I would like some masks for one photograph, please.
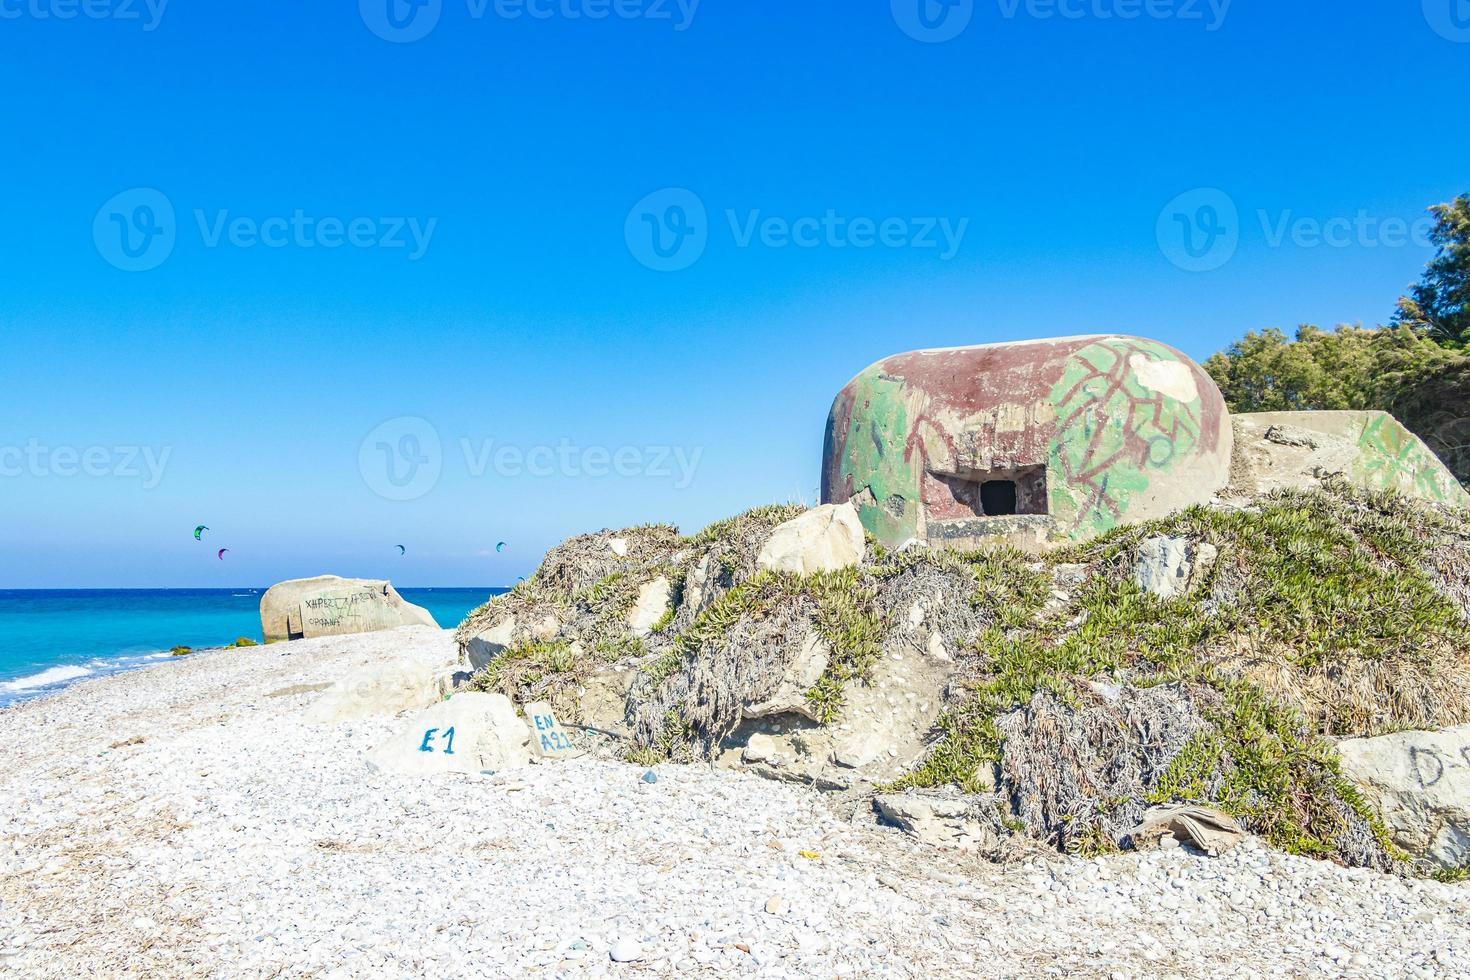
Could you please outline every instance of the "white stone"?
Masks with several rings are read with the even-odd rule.
[[[744,717],[752,719],[792,713],[814,720],[819,720],[807,700],[806,695],[822,678],[830,659],[830,651],[826,642],[813,630],[807,637],[800,652],[787,668],[775,693],[762,702],[742,708]]]
[[[617,556],[621,558],[626,558],[628,554],[629,548],[627,540],[622,538],[613,538],[608,541],[608,548]]]
[[[553,640],[559,632],[561,627],[560,621],[554,615],[547,615],[531,627],[531,634],[533,639],[538,642],[547,642]]]
[[[1153,537],[1143,541],[1133,569],[1133,579],[1139,588],[1163,600],[1169,600],[1185,593],[1190,586],[1197,565],[1203,568],[1213,563],[1216,553],[1214,546],[1206,544],[1197,546],[1187,537]]]
[[[431,775],[451,772],[478,773],[488,770],[499,771],[527,765],[530,760],[530,737],[526,724],[518,717],[511,701],[503,695],[472,692],[458,695],[411,716],[403,730],[375,748],[368,758],[373,765],[385,771],[409,775]]]
[[[937,630],[931,634],[927,647],[927,653],[930,658],[941,663],[950,663],[953,659],[947,651],[943,638]]]
[[[336,723],[374,717],[391,716],[407,710],[426,708],[451,693],[453,685],[453,672],[444,668],[436,669],[425,664],[404,663],[358,667],[346,674],[329,688],[306,712],[307,723]]]
[[[633,962],[643,958],[643,951],[640,944],[632,938],[625,937],[617,940],[610,949],[610,957],[615,962]]]
[[[524,706],[525,719],[529,730],[532,753],[540,758],[557,760],[577,757],[583,754],[557,719],[551,705],[544,701],[535,701]]]
[[[777,762],[778,747],[775,741],[768,735],[761,733],[754,733],[749,738],[742,752],[742,760],[747,763]]]
[[[672,592],[671,583],[667,577],[661,576],[641,586],[635,603],[627,616],[627,624],[635,636],[644,637],[653,632],[653,628],[664,618],[670,607]]]
[[[1338,744],[1343,774],[1360,788],[1367,799],[1377,808],[1396,843],[1410,853],[1431,860],[1448,869],[1470,864],[1470,724],[1436,732],[1406,731],[1372,738],[1344,740]]]
[[[808,575],[823,571],[835,571],[861,564],[866,554],[866,541],[856,508],[848,503],[840,505],[822,505],[778,526],[764,545],[756,562],[761,569]]]
[[[486,668],[491,661],[511,646],[516,628],[516,620],[514,616],[509,617],[484,630],[469,639],[464,648],[465,665],[472,672],[478,672]]]
[[[838,743],[834,751],[834,761],[837,765],[847,768],[858,769],[870,764],[886,754],[887,747],[886,740],[876,732],[868,731],[849,737]]]
[[[904,794],[889,794],[876,797],[875,801],[882,815],[921,841],[938,846],[970,849],[978,841],[995,840],[995,834],[988,826],[970,816],[970,805],[965,799],[952,799]]]

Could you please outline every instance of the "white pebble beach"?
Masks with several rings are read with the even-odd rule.
[[[335,725],[307,725],[304,709],[350,666],[399,658],[408,646],[440,645],[452,656],[451,633],[422,628],[206,653],[83,683],[0,712],[0,971],[18,977],[618,977],[746,975],[768,977],[1470,977],[1470,886],[1407,880],[1273,852],[1253,841],[1215,859],[1181,848],[1090,860],[1062,857],[1004,866],[923,845],[876,821],[867,803],[832,800],[811,789],[706,767],[661,766],[651,784],[639,768],[587,757],[487,775],[410,778],[372,770],[368,751],[404,725],[402,717]]]

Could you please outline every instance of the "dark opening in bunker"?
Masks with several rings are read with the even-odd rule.
[[[990,480],[982,483],[980,487],[980,498],[982,511],[985,516],[994,516],[1013,515],[1019,513],[1017,485],[1014,480]]]
[[[1045,515],[1049,512],[1045,465],[984,471],[970,471],[959,474],[930,473],[925,499],[929,519],[933,521],[960,520],[1018,515]]]

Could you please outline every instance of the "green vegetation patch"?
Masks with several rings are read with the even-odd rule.
[[[995,721],[1045,691],[1074,704],[1078,683],[1090,680],[1144,687],[1181,680],[1215,689],[1218,702],[1201,707],[1209,726],[1174,759],[1145,802],[1187,800],[1219,806],[1287,852],[1319,855],[1341,852],[1352,814],[1367,822],[1380,846],[1394,854],[1381,827],[1339,773],[1334,751],[1323,735],[1366,735],[1407,726],[1444,727],[1467,720],[1470,689],[1462,682],[1470,655],[1470,632],[1461,611],[1435,587],[1421,564],[1427,551],[1444,533],[1464,535],[1464,521],[1384,493],[1369,493],[1337,483],[1320,492],[1283,492],[1254,510],[1219,511],[1200,508],[1125,529],[1045,557],[1045,565],[1086,564],[1092,573],[1061,607],[1039,614],[1051,589],[1051,575],[1024,572],[1022,561],[959,557],[977,576],[976,600],[997,610],[994,625],[983,630],[966,657],[970,695],[939,719],[939,741],[924,762],[890,789],[953,784],[973,793],[984,787],[978,773],[1002,760],[1005,744]],[[1184,537],[1218,547],[1216,562],[1184,596],[1165,602],[1145,593],[1131,580],[1132,561],[1142,540],[1159,535]]]

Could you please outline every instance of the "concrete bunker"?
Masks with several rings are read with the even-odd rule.
[[[1085,539],[1126,521],[1144,519],[1207,500],[1228,482],[1232,442],[1230,420],[1217,386],[1198,365],[1171,347],[1140,338],[1104,335],[913,352],[885,359],[853,379],[838,396],[829,417],[823,471],[823,502],[854,502],[867,530],[890,548],[917,539],[938,546],[965,549],[1006,542],[1033,550],[1060,541]]]

